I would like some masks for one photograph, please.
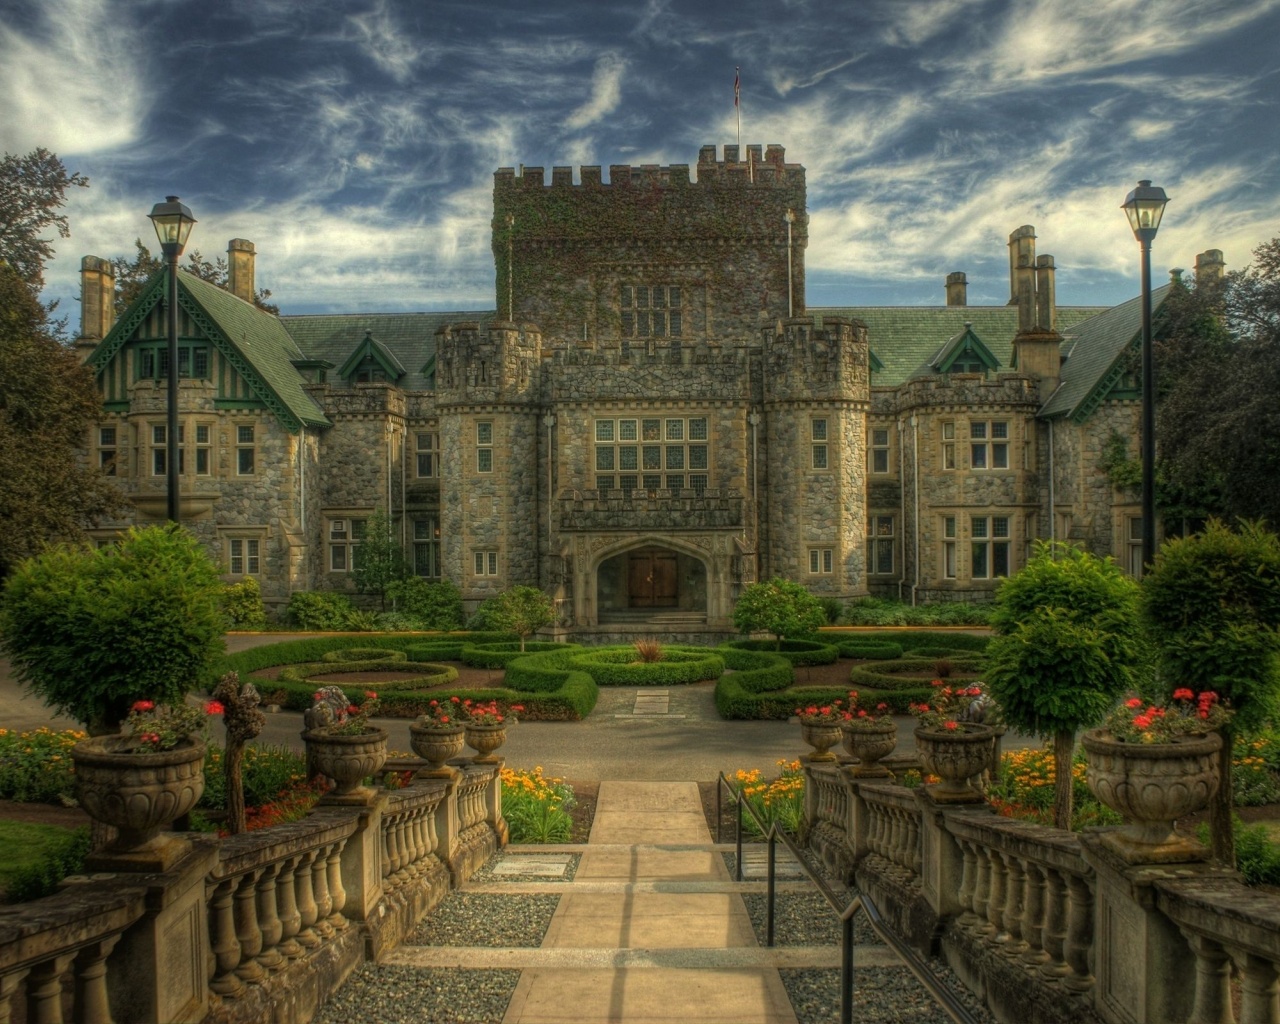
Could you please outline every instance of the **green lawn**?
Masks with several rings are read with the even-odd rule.
[[[71,843],[75,830],[59,826],[0,820],[0,889],[7,890],[12,879],[19,873],[44,861],[49,857],[66,849]]]

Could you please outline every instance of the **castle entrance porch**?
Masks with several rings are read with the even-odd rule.
[[[681,551],[653,546],[626,551],[605,560],[599,566],[596,583],[597,603],[600,621],[641,620],[657,615],[683,613],[705,617],[707,610],[707,566],[701,559]]]

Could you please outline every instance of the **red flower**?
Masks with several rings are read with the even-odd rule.
[[[939,679],[932,680],[930,685],[934,687],[942,687],[946,685],[943,679]]]
[[[450,720],[447,715],[442,715],[438,720],[443,723],[448,723]]]
[[[829,715],[831,712],[831,706],[824,706],[819,709],[819,713],[825,715]]]
[[[313,694],[313,700],[320,701],[324,696],[318,691]]]
[[[370,700],[376,700],[378,696],[376,692],[369,690],[365,691],[365,697]]]
[[[438,706],[438,701],[433,699],[429,702],[429,706],[434,708]]]
[[[1172,695],[1172,699],[1180,701],[1189,701],[1195,698],[1193,692],[1188,688],[1179,688],[1174,691]]]
[[[1151,726],[1153,719],[1147,715],[1139,715],[1134,717],[1133,724],[1137,728],[1145,730]]]
[[[883,712],[888,710],[888,705],[883,702],[877,704],[876,709],[878,711]]]
[[[953,731],[958,729],[958,722],[951,720],[944,722],[944,727],[945,729]]]
[[[510,710],[516,712],[523,712],[525,709],[523,705],[515,704],[517,705],[511,705]]]
[[[132,706],[132,711],[137,712],[145,712],[153,710],[155,706],[153,701],[146,700],[137,700]]]
[[[1134,697],[1125,702],[1127,707],[1135,709],[1141,707],[1143,703],[1140,698]]]
[[[356,705],[352,704],[347,707],[346,712],[353,715],[358,714],[360,709]]]
[[[857,712],[859,718],[864,718],[869,717],[865,709],[859,709],[858,714]]]
[[[225,713],[225,707],[221,702],[214,700],[210,700],[204,704],[204,712],[209,715],[219,715]]]
[[[455,703],[460,703],[460,698],[455,695],[450,698],[451,702],[457,704]]]

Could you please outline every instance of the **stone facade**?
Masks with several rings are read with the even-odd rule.
[[[1010,236],[1010,313],[974,310],[1010,333],[982,338],[966,322],[963,333],[876,340],[886,311],[805,311],[806,175],[778,146],[703,148],[696,167],[612,167],[607,185],[598,168],[554,169],[499,170],[494,177],[495,313],[435,317],[428,333],[422,314],[277,319],[251,306],[254,246],[241,238],[230,243],[236,299],[183,277],[181,343],[206,351],[181,382],[183,437],[182,516],[233,578],[256,575],[271,606],[300,589],[349,589],[360,536],[375,508],[388,511],[417,573],[456,581],[469,608],[514,584],[541,586],[555,597],[560,627],[595,629],[647,620],[685,628],[725,629],[740,588],[758,578],[782,575],[838,600],[871,593],[917,601],[990,599],[1000,577],[1023,565],[1035,538],[1074,539],[1127,565],[1136,494],[1117,489],[1101,466],[1115,435],[1136,452],[1137,405],[1124,392],[1092,402],[1087,415],[1046,415],[1046,403],[1072,369],[1056,324],[1053,257],[1036,257],[1034,230],[1025,225]],[[98,369],[106,409],[89,456],[112,469],[134,506],[129,517],[103,525],[99,535],[165,515],[165,476],[156,472],[155,428],[165,420],[164,382],[153,366],[165,325],[155,286],[113,328],[105,311],[110,265],[91,256],[84,263],[85,313],[80,345]],[[962,273],[947,284],[949,325],[966,300]],[[918,348],[915,367],[890,345]]]

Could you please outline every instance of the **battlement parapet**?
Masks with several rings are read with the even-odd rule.
[[[436,332],[436,391],[439,402],[536,402],[542,342],[540,330],[534,325],[495,320],[483,323],[473,321],[444,324]]]
[[[1015,373],[1002,373],[994,375],[974,374],[950,374],[925,376],[912,379],[901,385],[895,396],[898,411],[957,408],[1021,407],[1025,410],[1035,410],[1040,404],[1038,380],[1029,376]]]
[[[801,316],[781,320],[761,331],[764,357],[766,401],[848,400],[869,401],[869,350],[867,328],[861,321],[831,316],[820,319],[812,316]]]
[[[550,184],[546,181],[545,168],[540,166],[502,167],[495,172],[495,189],[638,188],[675,188],[703,185],[771,186],[804,184],[805,171],[802,165],[786,163],[784,146],[771,144],[766,147],[727,145],[723,146],[723,159],[718,159],[717,146],[708,145],[701,148],[694,178],[688,164],[609,165],[609,183],[603,182],[601,166],[584,164],[579,170],[579,185],[574,185],[574,169],[568,165],[552,167]]]

